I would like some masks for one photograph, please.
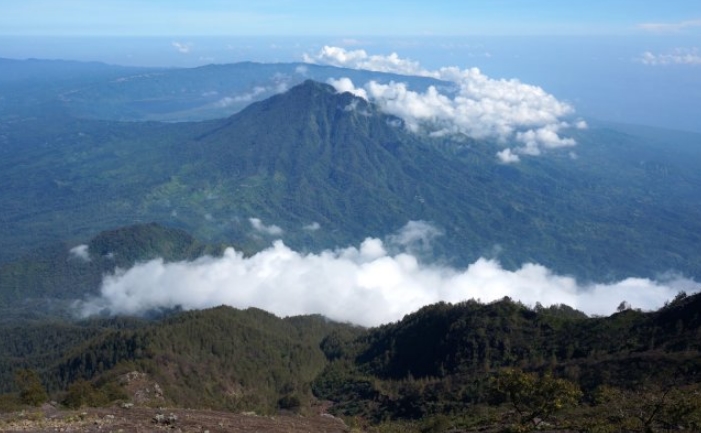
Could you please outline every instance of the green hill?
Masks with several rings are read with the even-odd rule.
[[[151,322],[126,318],[98,319],[74,323],[55,323],[21,326],[7,325],[0,341],[1,392],[14,391],[13,373],[21,368],[31,368],[40,372],[46,386],[52,394],[68,389],[71,385],[89,380],[96,389],[95,401],[106,398],[98,392],[112,393],[125,401],[134,398],[113,390],[124,386],[119,377],[133,371],[145,373],[162,388],[165,399],[162,403],[193,408],[211,408],[271,412],[278,408],[299,410],[301,406],[309,407],[312,396],[310,384],[327,363],[319,345],[321,339],[337,328],[356,335],[360,329],[331,322],[319,316],[304,316],[281,319],[261,310],[251,309],[241,311],[226,306],[208,310],[176,314]]]

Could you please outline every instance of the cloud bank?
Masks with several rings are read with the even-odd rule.
[[[455,86],[456,92],[453,96],[444,94],[435,86],[431,86],[424,92],[413,91],[405,82],[393,82],[384,85],[373,80],[358,86],[346,77],[328,80],[340,92],[351,92],[357,96],[374,102],[385,112],[402,118],[409,130],[416,132],[424,132],[434,135],[461,133],[477,138],[497,138],[500,142],[515,144],[496,155],[504,163],[519,161],[518,154],[529,155],[538,155],[547,149],[575,146],[575,139],[561,137],[560,132],[569,128],[587,126],[582,122],[570,123],[564,120],[574,115],[573,107],[549,94],[539,87],[522,83],[517,80],[491,79],[476,68],[462,69],[455,67],[444,67],[434,71],[423,69],[418,62],[401,58],[395,52],[387,56],[369,55],[363,50],[348,50],[338,47],[325,46],[314,56],[304,55],[305,62],[326,64],[342,67],[433,78],[451,83]]]
[[[701,51],[696,47],[691,48],[677,48],[669,52],[656,54],[649,51],[644,52],[638,60],[643,64],[652,66],[667,65],[701,65]]]
[[[474,299],[489,302],[508,296],[529,305],[539,302],[545,306],[564,303],[590,314],[611,314],[623,300],[636,308],[653,309],[660,307],[682,289],[689,293],[701,291],[701,284],[680,278],[668,278],[663,281],[633,278],[610,284],[580,284],[571,277],[557,275],[539,264],[526,264],[515,271],[504,269],[498,261],[481,258],[463,270],[421,262],[413,251],[423,248],[439,231],[424,222],[414,222],[385,240],[369,237],[358,246],[326,251],[316,254],[295,252],[278,240],[270,247],[249,258],[229,247],[221,258],[204,257],[192,262],[165,263],[159,258],[104,277],[100,297],[80,302],[80,310],[85,316],[108,311],[115,314],[141,314],[153,309],[179,307],[187,310],[207,308],[224,304],[239,308],[257,307],[281,316],[319,313],[335,320],[371,326],[395,321],[423,306],[441,301],[452,302]]]

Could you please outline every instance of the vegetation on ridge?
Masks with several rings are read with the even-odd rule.
[[[134,371],[145,373],[163,392],[153,404],[270,413],[281,409],[310,413],[312,406],[328,400],[329,411],[356,424],[383,429],[402,428],[484,428],[499,426],[521,429],[541,428],[546,425],[588,431],[605,428],[654,432],[672,425],[694,429],[701,426],[700,376],[701,346],[700,295],[680,296],[659,311],[647,313],[625,309],[609,317],[589,318],[564,306],[528,308],[508,299],[484,305],[473,301],[452,305],[442,303],[426,307],[394,323],[366,330],[312,316],[281,319],[257,309],[241,311],[226,307],[171,315],[151,322],[101,319],[87,323],[39,328],[16,328],[13,333],[3,332],[3,372],[22,371],[28,367],[38,372],[46,389],[72,406],[77,401],[90,405],[134,399],[126,391],[124,377]],[[31,350],[50,333],[66,336],[55,350]],[[4,392],[18,392],[18,388],[5,386]],[[93,336],[76,333],[80,327]]]

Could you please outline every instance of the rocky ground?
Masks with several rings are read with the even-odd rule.
[[[350,432],[349,428],[339,419],[326,414],[305,417],[293,415],[259,416],[252,413],[235,414],[226,412],[199,410],[132,407],[93,408],[74,411],[60,410],[48,404],[36,409],[12,413],[0,414],[0,432],[130,432],[155,432],[159,431],[212,433],[217,432],[305,432],[333,433]]]

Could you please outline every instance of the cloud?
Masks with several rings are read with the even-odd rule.
[[[391,245],[399,248],[399,251],[404,251],[413,254],[427,253],[431,251],[431,244],[434,239],[443,235],[443,232],[436,227],[429,223],[424,221],[410,221],[401,229],[397,233],[387,237],[387,242]]]
[[[691,48],[677,48],[667,53],[655,54],[649,51],[645,52],[636,60],[646,65],[654,66],[665,65],[701,65],[701,50],[696,47]]]
[[[520,161],[520,157],[518,155],[514,154],[510,148],[506,148],[496,154],[499,161],[505,164],[516,163]]]
[[[387,56],[375,55],[368,55],[366,51],[361,49],[350,51],[340,47],[324,46],[317,55],[311,56],[305,53],[303,56],[304,61],[308,63],[321,63],[339,67],[369,70],[381,72],[405,74],[406,75],[427,76],[432,75],[427,71],[422,69],[419,63],[415,61],[400,58],[395,52]]]
[[[459,269],[421,262],[415,255],[400,247],[403,242],[411,243],[430,235],[436,230],[426,223],[416,222],[384,240],[369,237],[357,247],[350,247],[313,254],[293,251],[280,241],[250,258],[229,247],[221,258],[204,257],[192,262],[165,263],[161,259],[149,261],[104,277],[99,297],[81,302],[78,307],[84,316],[108,311],[114,314],[141,314],[153,309],[179,306],[187,310],[206,308],[224,304],[239,308],[257,307],[282,316],[319,313],[332,319],[370,326],[395,321],[423,306],[440,301],[455,302],[472,299],[490,302],[508,296],[529,305],[539,302],[544,305],[566,304],[590,314],[611,314],[623,300],[636,308],[653,309],[660,307],[682,289],[690,293],[701,291],[701,284],[678,277],[668,277],[661,281],[633,278],[606,284],[580,284],[574,278],[557,275],[539,264],[525,264],[517,270],[505,270],[498,261],[482,258],[463,269]]]
[[[516,133],[516,140],[525,144],[520,150],[521,153],[531,155],[539,155],[541,152],[541,148],[555,148],[573,146],[576,144],[575,140],[568,138],[562,138],[558,135],[558,131],[563,126],[550,124],[535,130],[530,130]]]
[[[637,27],[643,30],[658,33],[677,33],[683,30],[692,28],[701,27],[701,20],[688,20],[679,22],[671,23],[640,23]]]
[[[346,77],[338,79],[328,78],[327,83],[333,86],[337,91],[342,93],[347,92],[364,99],[368,99],[367,91],[361,88],[356,88],[351,79]]]
[[[90,261],[89,249],[88,245],[79,245],[70,249],[69,252],[71,257],[79,259],[88,262]]]
[[[518,80],[493,79],[483,74],[478,68],[462,69],[455,67],[444,67],[434,71],[424,70],[418,62],[401,58],[395,53],[385,56],[369,55],[363,50],[348,51],[343,48],[325,46],[316,56],[304,55],[306,62],[329,64],[335,66],[434,78],[454,85],[455,94],[444,95],[437,86],[430,86],[424,91],[411,90],[407,83],[393,81],[385,85],[372,80],[358,87],[347,77],[327,80],[340,92],[348,92],[375,103],[385,112],[402,118],[409,130],[438,136],[448,134],[461,133],[477,138],[495,138],[504,143],[512,143],[518,145],[507,153],[499,152],[503,155],[539,155],[542,150],[575,145],[574,139],[560,137],[561,131],[583,123],[571,124],[562,119],[571,117],[574,113],[573,107],[549,94],[540,87],[522,83]],[[510,162],[517,162],[513,156]]]
[[[193,45],[192,43],[183,43],[175,41],[170,44],[179,52],[183,54],[188,54],[192,51]]]
[[[260,219],[256,218],[249,218],[249,221],[255,231],[268,235],[274,236],[278,236],[283,234],[283,230],[277,225],[272,225],[268,226],[264,225]]]
[[[231,97],[226,97],[222,98],[216,102],[216,105],[222,108],[224,108],[236,103],[247,103],[257,99],[260,95],[270,90],[265,87],[259,86],[255,86],[251,91],[243,94]]]
[[[307,231],[316,231],[320,230],[321,226],[318,222],[311,222],[313,223],[304,226],[303,229]]]

